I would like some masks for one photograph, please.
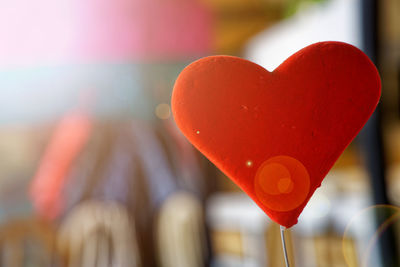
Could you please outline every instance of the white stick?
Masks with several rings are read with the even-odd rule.
[[[290,267],[287,253],[286,244],[285,239],[284,232],[286,229],[285,227],[281,226],[280,225],[280,229],[282,244],[284,254],[285,264],[286,262],[286,267]]]

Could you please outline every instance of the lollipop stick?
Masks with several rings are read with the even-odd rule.
[[[281,235],[282,245],[284,254],[285,264],[286,262],[286,267],[290,267],[288,258],[287,253],[286,244],[285,239],[284,232],[286,228],[282,226],[280,226],[280,231]]]

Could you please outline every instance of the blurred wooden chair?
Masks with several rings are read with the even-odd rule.
[[[90,200],[77,205],[68,215],[60,227],[58,239],[58,247],[64,257],[66,262],[66,266],[75,267],[106,267],[110,266],[115,267],[135,267],[140,266],[140,258],[137,245],[134,224],[125,209],[121,205],[114,203]]]
[[[53,226],[37,218],[14,220],[0,226],[0,266],[14,267],[35,266],[45,267],[48,266],[60,266],[60,260],[56,251],[55,248],[56,235]]]
[[[203,209],[199,200],[189,193],[183,192],[178,192],[169,196],[162,206],[156,223],[157,227],[156,231],[157,235],[157,240],[159,260],[159,265],[163,267],[184,267],[188,266],[195,267],[200,267],[205,266],[206,242],[204,224]]]

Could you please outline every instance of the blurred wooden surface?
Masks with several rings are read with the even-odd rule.
[[[53,266],[59,262],[59,259],[55,249],[55,230],[52,225],[35,218],[25,219],[11,221],[0,226],[0,244],[2,259],[1,257],[0,266],[15,267],[32,266],[32,264],[38,264],[36,266]]]
[[[269,26],[281,19],[284,13],[287,0],[200,0],[203,2],[211,9],[214,15],[214,37],[215,43],[214,45],[216,54],[221,54],[240,55],[242,48],[251,37],[260,32]]]

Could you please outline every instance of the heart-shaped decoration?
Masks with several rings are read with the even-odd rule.
[[[380,77],[374,65],[362,51],[348,44],[337,42],[322,42],[308,46],[293,55],[271,73],[257,64],[239,58],[227,56],[211,56],[196,61],[185,68],[179,76],[175,84],[172,97],[172,110],[177,125],[193,145],[198,149],[242,189],[275,221],[283,226],[290,227],[296,223],[299,215],[334,163],[371,116],[380,98]]]

